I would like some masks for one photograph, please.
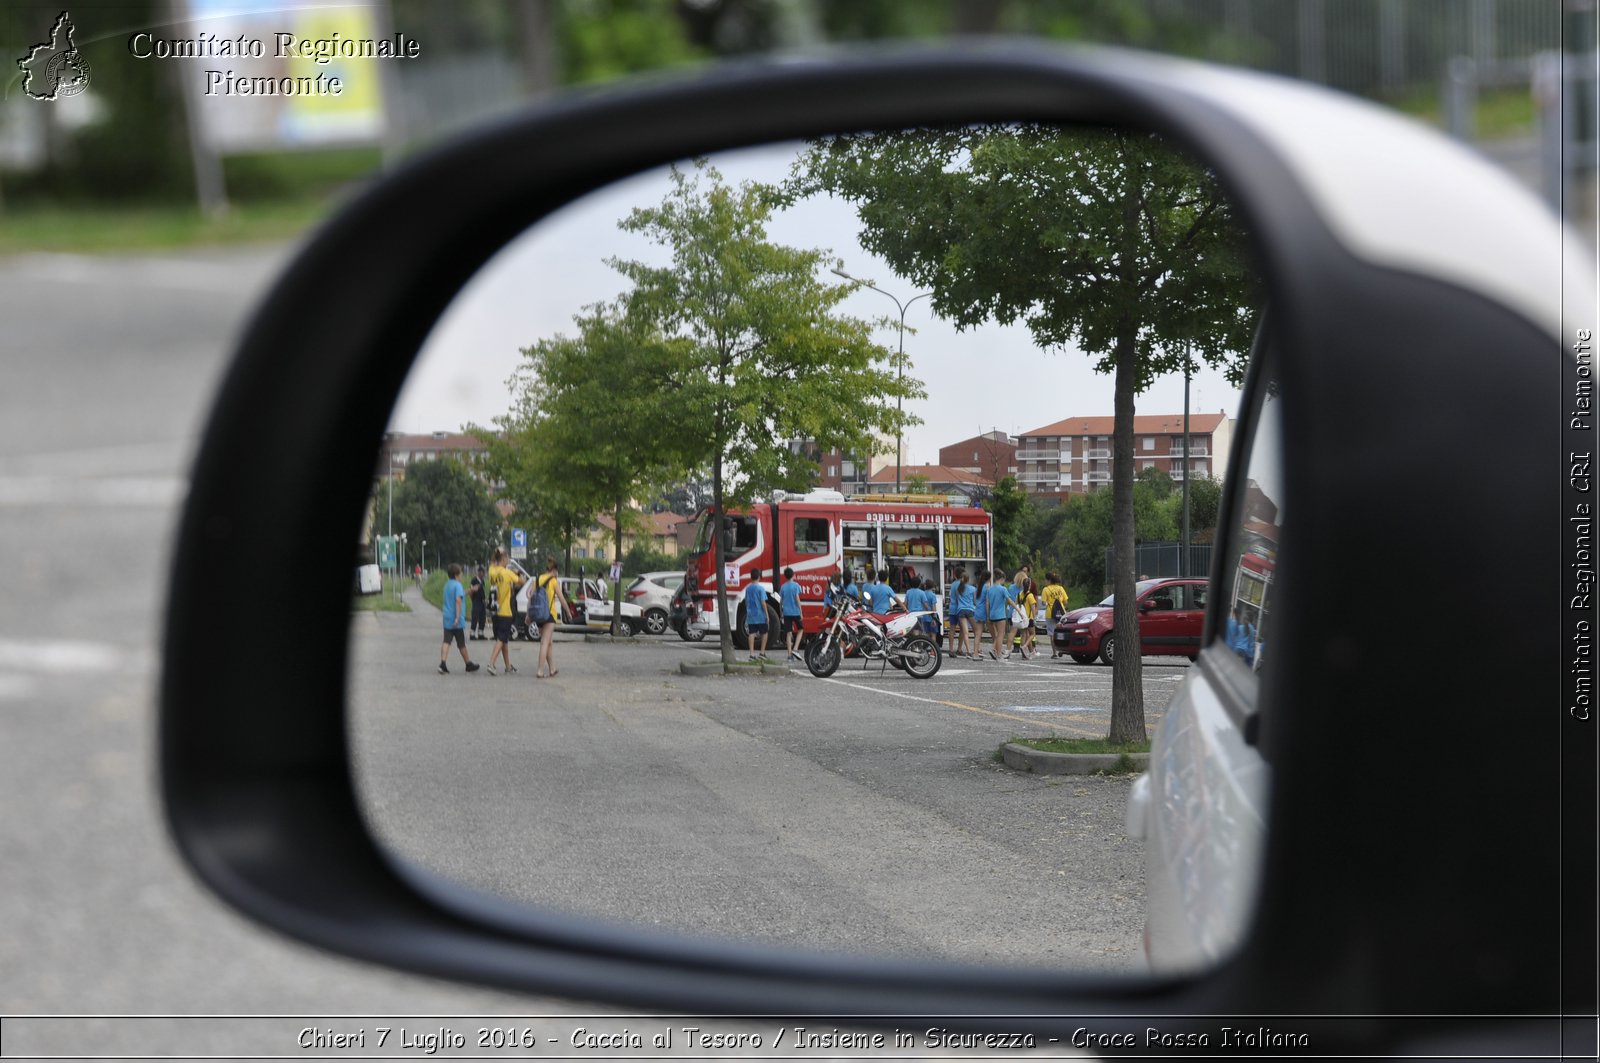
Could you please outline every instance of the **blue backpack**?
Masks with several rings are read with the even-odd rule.
[[[545,576],[536,581],[534,592],[530,595],[529,608],[530,619],[537,625],[542,625],[552,620],[549,604],[548,594],[546,588],[549,577]]]

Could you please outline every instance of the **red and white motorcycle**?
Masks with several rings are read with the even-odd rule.
[[[942,662],[941,650],[934,638],[922,629],[919,623],[920,617],[933,615],[932,611],[903,612],[887,615],[868,612],[854,599],[839,593],[826,614],[824,629],[808,642],[804,658],[808,670],[816,677],[825,678],[833,674],[846,656],[858,656],[864,660],[879,660],[901,669],[914,678],[930,678],[938,672]]]

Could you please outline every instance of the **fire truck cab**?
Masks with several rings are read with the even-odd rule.
[[[867,570],[890,572],[888,583],[899,596],[916,581],[933,580],[942,603],[956,568],[964,567],[969,576],[992,565],[992,524],[989,512],[977,507],[951,504],[937,495],[876,495],[848,498],[834,490],[814,490],[804,495],[776,491],[771,502],[726,513],[725,522],[725,587],[734,643],[742,650],[748,644],[742,595],[759,569],[763,581],[776,591],[784,568],[792,568],[800,586],[803,627],[808,636],[821,628],[826,589],[834,574],[863,578]],[[685,580],[673,602],[672,624],[683,638],[694,642],[719,629],[712,534],[716,513],[708,508],[699,515],[694,544],[687,559]],[[780,630],[776,595],[768,603],[770,630]]]

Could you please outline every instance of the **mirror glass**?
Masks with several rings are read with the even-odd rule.
[[[683,162],[600,189],[513,239],[459,294],[419,355],[378,458],[351,628],[350,722],[363,801],[376,833],[401,856],[484,891],[558,911],[656,929],[816,950],[1019,966],[1144,970],[1145,851],[1124,827],[1133,774],[1049,774],[1031,748],[1015,761],[1012,740],[1107,738],[1113,678],[1092,621],[1071,618],[1109,596],[1116,366],[1138,394],[1131,455],[1141,578],[1207,578],[1224,461],[1260,298],[1240,221],[1209,172],[1146,133],[992,125],[876,134],[764,146]],[[1179,586],[1142,661],[1139,727],[1153,734],[1197,653],[1206,593]],[[847,589],[881,614],[892,601],[922,616],[876,620],[842,608]],[[784,617],[797,605],[803,619],[794,652]],[[732,649],[722,653],[719,576]]]

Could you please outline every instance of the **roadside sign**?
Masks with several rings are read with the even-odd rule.
[[[378,536],[376,542],[378,563],[381,568],[393,570],[397,567],[397,536]]]
[[[527,556],[527,538],[525,529],[513,528],[511,532],[511,549],[510,554],[513,559],[520,560],[525,560]]]
[[[622,567],[621,563],[613,563],[610,569],[610,577],[613,582],[619,581],[622,576]]]
[[[726,585],[736,585],[739,581],[740,566],[736,563],[725,564],[724,581]]]

